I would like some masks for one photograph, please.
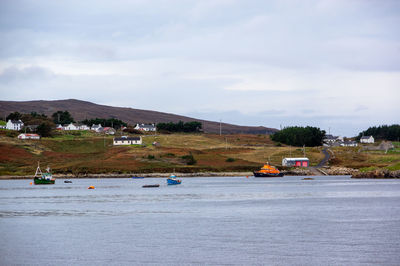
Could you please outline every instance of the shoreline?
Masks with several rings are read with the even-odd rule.
[[[336,168],[334,167],[330,169],[324,169],[326,176],[349,176],[355,179],[369,178],[370,179],[396,179],[400,178],[400,170],[395,171],[379,170],[364,172],[359,172],[358,170],[347,168]],[[130,178],[134,176],[149,178],[165,178],[169,177],[171,173],[126,173],[122,174],[114,173],[104,173],[100,174],[80,174],[76,175],[72,174],[54,174],[53,177],[57,179],[68,179],[91,178]],[[236,176],[253,177],[253,173],[249,171],[244,172],[212,172],[176,173],[174,174],[180,178],[189,177],[232,177]],[[287,176],[319,176],[309,169],[293,169],[289,170],[283,170],[280,172]],[[33,179],[33,175],[4,175],[0,176],[0,180],[19,180]],[[322,172],[320,176],[324,176]]]

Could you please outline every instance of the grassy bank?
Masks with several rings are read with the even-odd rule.
[[[280,166],[283,157],[303,157],[303,150],[300,148],[278,145],[270,140],[269,136],[263,135],[246,135],[242,134],[221,136],[213,134],[185,134],[143,135],[143,146],[112,146],[112,136],[100,136],[93,133],[81,132],[76,132],[72,134],[60,134],[53,138],[44,138],[38,141],[28,140],[19,140],[4,133],[0,135],[0,175],[30,175],[34,173],[38,160],[44,168],[49,165],[55,174],[85,175],[90,174],[112,173],[117,174],[140,173],[169,173],[173,171],[184,173],[211,172],[247,172],[258,168],[268,160],[274,165]],[[395,169],[399,168],[400,160],[399,143],[396,143],[396,150],[386,153],[374,151],[361,151],[356,148],[347,148],[341,147],[333,149],[334,157],[330,164],[337,166],[342,166],[360,169],[375,167],[380,168]],[[323,157],[320,146],[313,148],[306,148],[305,152],[310,161],[311,165],[316,165]],[[153,142],[157,142],[159,146],[152,145]]]

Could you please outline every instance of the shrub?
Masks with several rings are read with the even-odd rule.
[[[190,154],[182,156],[181,158],[184,160],[187,165],[193,165],[197,163],[197,162],[193,156],[191,152]]]
[[[233,162],[236,160],[233,158],[228,158],[227,157],[226,162]]]
[[[147,157],[147,159],[151,160],[155,159],[155,156],[154,155],[150,155],[150,153]]]

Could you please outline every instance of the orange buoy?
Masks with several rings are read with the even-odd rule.
[[[245,177],[248,178],[248,176]]]
[[[89,186],[88,189],[95,189],[95,187],[93,186]]]
[[[30,185],[32,185],[32,182],[30,182]]]

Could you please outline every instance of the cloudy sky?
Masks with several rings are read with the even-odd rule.
[[[74,0],[62,1],[46,0],[0,0],[0,99],[17,101],[30,100],[80,99],[102,104],[168,112],[205,119],[243,125],[265,126],[277,128],[294,125],[315,125],[337,135],[352,136],[372,125],[400,123],[400,1],[380,0],[314,0],[241,1],[229,0],[176,1]]]

